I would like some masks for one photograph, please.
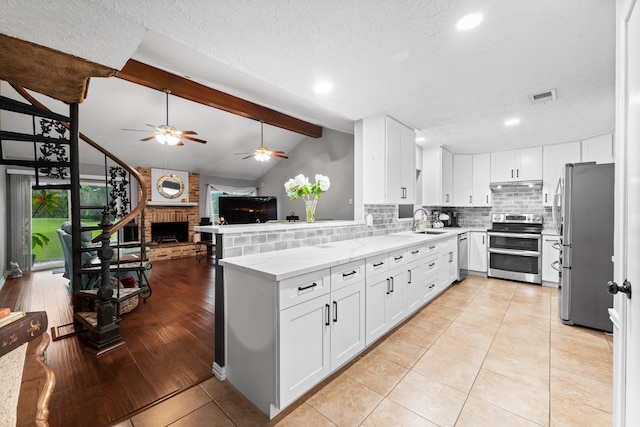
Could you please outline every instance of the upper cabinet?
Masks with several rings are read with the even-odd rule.
[[[506,182],[517,181],[542,180],[542,147],[533,147],[531,148],[491,152],[491,182]]]
[[[380,115],[362,119],[363,187],[363,203],[384,203],[413,204],[415,200],[416,176],[416,164],[415,131],[390,117],[385,115]]]
[[[469,154],[453,154],[453,202],[454,206],[473,206],[473,199],[472,195],[473,191],[473,155]]]
[[[607,134],[596,137],[583,140],[581,144],[582,148],[582,155],[581,162],[614,163],[613,141],[612,134]]]
[[[491,173],[491,164],[490,153],[486,153],[482,154],[477,154],[473,155],[472,190],[472,198],[473,206],[482,207],[488,207],[492,206],[492,194],[490,189]]]
[[[580,142],[568,143],[544,146],[543,149],[543,179],[542,200],[544,206],[552,206],[557,183],[564,170],[564,165],[568,163],[573,163],[580,162],[581,157]]]
[[[441,206],[453,206],[453,154],[441,146],[428,146],[423,149],[422,179],[423,181],[422,205]]]

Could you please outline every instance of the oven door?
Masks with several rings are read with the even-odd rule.
[[[488,248],[522,251],[526,251],[541,252],[541,235],[538,234],[503,232],[488,232],[489,241]]]
[[[541,275],[541,252],[498,249],[488,248],[488,276],[493,277],[539,284],[542,282]]]

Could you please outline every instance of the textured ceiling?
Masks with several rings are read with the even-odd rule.
[[[429,143],[444,144],[456,152],[474,152],[568,141],[612,131],[614,123],[615,0],[494,0],[484,1],[358,0],[294,1],[286,0],[252,1],[168,0],[0,1],[0,32],[120,69],[129,57],[306,120],[342,131],[353,132],[353,120],[386,112],[420,131]],[[455,30],[455,22],[463,15],[476,11],[484,13],[484,20],[478,28],[464,33]],[[547,104],[531,105],[527,95],[556,88],[559,100]],[[321,97],[312,91],[317,78],[333,81],[335,91]],[[93,79],[84,109],[86,118],[92,97],[113,96],[115,92],[95,90],[99,84]],[[203,135],[218,132],[199,123],[185,125],[173,123],[180,128],[193,128]],[[505,129],[502,121],[513,116],[521,117],[521,126]],[[114,124],[116,128],[134,127],[134,123]],[[214,151],[212,157],[226,156],[222,151]],[[246,126],[255,127],[255,122],[246,121]],[[215,175],[212,166],[202,166]],[[100,142],[99,134],[90,136]],[[214,143],[205,148],[215,150]]]

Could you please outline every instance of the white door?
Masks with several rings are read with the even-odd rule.
[[[469,240],[469,270],[487,273],[487,255],[486,232],[471,232]]]
[[[473,154],[472,175],[472,196],[473,206],[492,206],[492,197],[490,188],[491,174],[491,168],[490,153],[486,153],[482,154]]]
[[[454,154],[453,159],[453,206],[472,206],[473,202],[472,198],[473,188],[473,155],[469,154]]]
[[[406,313],[405,304],[405,299],[404,295],[406,286],[405,269],[403,268],[399,270],[395,269],[390,272],[390,282],[389,293],[387,294],[386,307],[386,313],[390,329],[404,318]]]
[[[386,316],[386,302],[390,287],[389,276],[380,274],[373,277],[367,277],[366,282],[366,306],[365,304],[366,316],[365,322],[366,328],[366,345],[368,346],[384,334],[389,328]]]
[[[507,182],[515,179],[515,150],[507,150],[505,151],[491,152],[491,182]]]
[[[620,291],[616,294],[611,315],[614,326],[614,426],[634,426],[640,419],[640,362],[640,297],[637,293],[640,289],[640,198],[640,128],[640,7],[635,0],[618,2],[617,18],[616,115],[616,207],[614,258],[614,280],[621,286],[625,280],[630,282],[636,293],[631,300]]]
[[[365,345],[365,313],[364,309],[365,299],[365,285],[363,280],[331,293],[331,370],[334,370],[349,360],[363,349]]]
[[[403,203],[403,194],[401,180],[402,168],[401,159],[402,151],[401,147],[402,137],[401,139],[402,126],[396,121],[388,117],[385,120],[386,126],[385,137],[386,135],[386,199],[387,203]]]
[[[538,180],[542,179],[542,147],[531,147],[533,148],[528,148],[516,150],[516,165],[515,180]]]

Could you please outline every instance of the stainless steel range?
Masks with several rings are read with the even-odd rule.
[[[542,264],[541,260],[542,248],[542,235],[543,219],[541,215],[533,214],[492,214],[492,227],[488,232],[488,276],[531,283],[542,284]]]

